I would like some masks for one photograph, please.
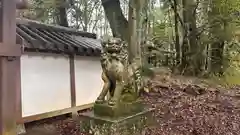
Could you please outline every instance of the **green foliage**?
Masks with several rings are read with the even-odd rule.
[[[226,68],[222,78],[227,84],[232,85],[236,84],[240,85],[240,53],[240,43],[236,41],[232,41],[232,42],[227,43],[225,47],[225,51],[224,55],[225,61],[224,65]]]
[[[236,85],[240,85],[240,49],[240,43],[236,41],[232,41],[230,42],[226,42],[225,46],[225,50],[223,56],[224,54],[224,63],[223,67],[225,67],[224,71],[226,71],[221,75],[217,75],[217,74],[209,76],[214,82],[220,84],[224,86],[229,87]]]
[[[173,37],[171,36],[175,33],[173,33],[173,29],[170,25],[169,23],[162,22],[160,23],[156,22],[153,28],[153,35],[152,35],[154,40],[157,41],[162,41],[169,42],[167,41],[172,40]]]
[[[240,31],[239,27],[240,25],[240,0],[202,0],[198,1],[190,0],[184,0],[194,4],[190,6],[198,6],[196,12],[197,21],[196,22],[197,26],[196,33],[197,43],[200,55],[190,54],[192,55],[201,57],[204,69],[209,71],[209,62],[211,65],[211,45],[215,42],[219,42],[223,41],[226,42],[224,46],[223,61],[223,65],[224,72],[221,79],[228,83],[240,83],[239,79],[240,75],[240,47],[239,43],[232,41],[235,34]],[[149,13],[148,20],[150,40],[154,42],[154,45],[150,51],[143,52],[145,57],[157,58],[157,62],[160,62],[162,66],[165,62],[170,66],[176,66],[174,64],[176,60],[176,47],[174,43],[176,41],[174,25],[174,14],[172,7],[173,0],[163,0],[159,1],[155,0],[151,0],[151,8],[149,8]],[[88,29],[90,26],[96,29],[102,29],[99,31],[109,31],[106,27],[110,25],[105,22],[104,24],[102,20],[100,26],[97,27],[97,21],[103,18],[104,14],[101,9],[101,4],[99,0],[91,0],[87,1],[79,0],[74,0],[74,4],[68,5],[69,13],[73,19],[70,19],[74,22],[71,22],[75,28],[83,28],[88,24]],[[57,13],[56,8],[63,4],[58,0],[33,0],[33,8],[29,10],[27,14],[29,15],[31,19],[47,22],[55,22]],[[178,24],[180,39],[180,44],[183,45],[185,27],[190,24],[180,24],[183,19],[182,10],[189,10],[189,7],[184,7],[187,9],[183,9],[182,3],[178,1],[177,5],[179,17],[180,16]],[[151,63],[143,68],[143,74],[150,75],[152,74],[151,67],[155,64]],[[184,50],[181,48],[179,53],[182,55]],[[192,38],[186,37],[188,42]],[[188,50],[184,53],[193,53]],[[91,15],[96,14],[95,18]],[[125,1],[124,4],[129,3]],[[93,12],[94,9],[98,9],[97,10]],[[84,16],[84,10],[86,11]]]
[[[24,13],[24,17],[34,20],[35,20],[47,23],[54,23],[54,19],[56,18],[57,12],[56,8],[60,6],[60,0],[32,0],[31,3],[31,8],[25,11]]]

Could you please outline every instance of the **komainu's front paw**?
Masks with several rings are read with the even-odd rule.
[[[117,101],[113,99],[109,100],[108,104],[111,106],[114,106],[115,105]]]
[[[104,100],[100,98],[96,98],[98,99],[94,102],[97,104],[101,104],[105,101]]]

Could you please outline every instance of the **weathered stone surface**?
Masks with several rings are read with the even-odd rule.
[[[123,41],[118,38],[113,38],[101,43],[103,48],[101,56],[102,76],[101,76],[104,83],[102,90],[100,94],[95,102],[92,112],[84,113],[79,116],[82,117],[81,125],[81,129],[89,133],[96,135],[140,135],[144,130],[145,126],[148,126],[152,117],[153,119],[152,109],[147,109],[139,99],[140,91],[143,87],[141,72],[142,72],[140,58],[134,58],[130,63],[128,60],[128,48],[127,42]],[[105,98],[109,92],[109,98]]]
[[[108,92],[109,94],[109,99],[107,99],[108,104],[112,106],[114,106],[119,103],[117,102],[128,101],[135,101],[138,99],[141,88],[142,90],[141,63],[141,59],[136,57],[130,63],[128,60],[128,46],[126,41],[123,41],[119,38],[113,38],[102,42],[102,49],[101,60],[102,72],[103,70],[101,77],[104,83],[102,89],[102,90],[97,99],[94,103],[100,104],[104,104]]]
[[[126,116],[130,115],[135,114],[144,110],[144,107],[141,100],[136,100],[138,101],[128,102],[120,102],[117,104],[113,106],[108,105],[108,103],[106,102],[102,104],[95,104],[93,108],[94,113],[96,116],[100,116],[109,117],[113,119],[122,116]]]
[[[85,113],[80,114],[80,120],[81,118],[80,125],[81,131],[93,135],[144,135],[144,129],[154,124],[153,111],[155,109],[144,109],[143,111],[127,116],[115,118],[105,117],[96,116],[93,111]]]

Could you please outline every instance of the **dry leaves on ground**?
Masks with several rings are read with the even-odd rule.
[[[191,79],[172,77],[171,76],[163,77],[158,76],[152,81],[151,90],[149,93],[145,93],[141,96],[146,102],[149,105],[156,108],[155,112],[155,116],[158,123],[155,127],[147,129],[147,135],[240,135],[240,89],[237,87],[233,89],[229,90],[224,89],[219,87],[211,87],[203,83],[197,79]],[[71,119],[66,119],[64,120],[58,120],[54,122],[54,124],[59,134],[64,135],[87,135],[80,132],[79,123]]]

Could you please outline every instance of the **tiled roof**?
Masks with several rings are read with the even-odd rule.
[[[94,56],[99,56],[101,51],[101,46],[100,41],[96,39],[96,34],[78,31],[74,29],[59,26],[55,26],[42,23],[35,21],[25,19],[21,19],[17,18],[17,27],[16,29],[18,42],[19,40],[20,42],[19,38],[23,39],[22,47],[24,51],[39,52],[40,52],[63,53],[81,55]]]

